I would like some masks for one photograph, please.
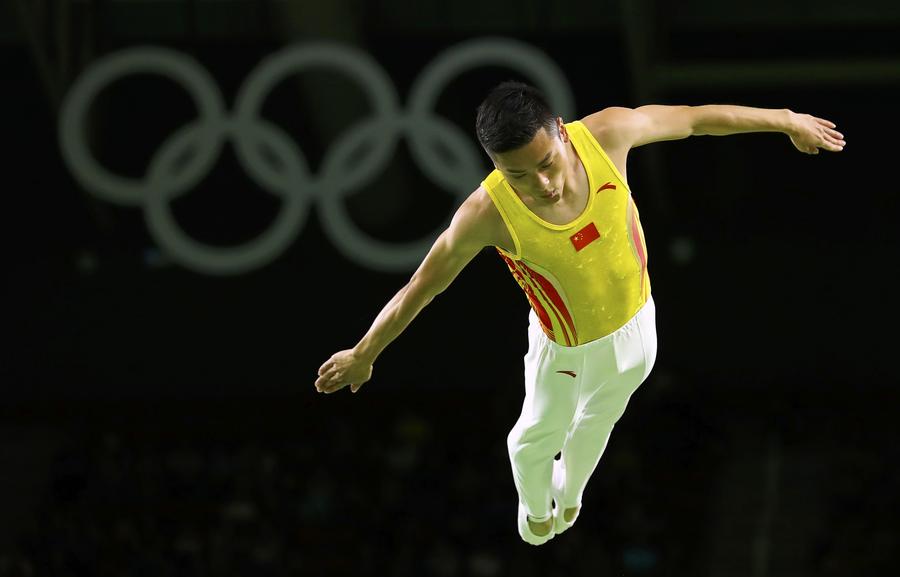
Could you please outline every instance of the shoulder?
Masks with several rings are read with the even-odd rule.
[[[640,128],[644,116],[633,109],[625,107],[609,107],[584,117],[581,121],[592,135],[604,149],[612,149],[626,145],[632,141],[633,133]]]
[[[498,246],[503,244],[503,235],[506,231],[505,225],[499,212],[484,186],[480,186],[467,197],[454,214],[450,227],[454,237],[463,242],[473,242],[485,246]]]
[[[464,220],[474,225],[484,224],[495,218],[499,218],[499,214],[493,201],[484,186],[479,186],[476,190],[471,193],[463,202],[457,211],[456,217]]]

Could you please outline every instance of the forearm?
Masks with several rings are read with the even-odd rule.
[[[693,135],[727,135],[754,132],[779,132],[790,134],[793,126],[793,120],[794,113],[787,109],[768,109],[728,105],[706,105],[691,108],[693,119]]]
[[[418,314],[434,298],[423,290],[414,276],[384,307],[380,312],[365,335],[353,349],[356,354],[373,362],[389,344],[401,334]]]

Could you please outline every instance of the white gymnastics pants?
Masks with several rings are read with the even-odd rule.
[[[575,347],[566,347],[550,341],[541,329],[533,310],[530,315],[529,348],[525,358],[525,396],[520,417],[508,435],[507,442],[514,480],[520,501],[531,519],[544,520],[551,514],[551,479],[554,456],[560,451],[566,473],[566,481],[558,508],[580,507],[584,489],[603,453],[614,425],[622,415],[631,396],[649,374],[656,358],[657,344],[654,303],[651,296],[643,307],[625,325],[605,337]]]

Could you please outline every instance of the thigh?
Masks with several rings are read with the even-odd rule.
[[[634,318],[613,335],[612,344],[612,352],[615,358],[615,372],[610,366],[607,375],[612,378],[622,377],[628,374],[626,380],[633,381],[635,377],[629,373],[636,372],[638,376],[638,381],[635,387],[646,379],[655,363],[657,351],[657,342],[655,312],[655,304],[651,296]]]
[[[657,341],[655,325],[655,307],[651,299],[632,320],[614,334],[609,346],[586,359],[587,369],[584,374],[588,380],[584,385],[585,397],[582,401],[586,413],[621,414],[629,398],[648,376],[655,362],[657,349]]]
[[[525,396],[520,424],[539,422],[564,428],[570,423],[575,411],[582,374],[583,362],[578,356],[549,341],[539,327],[532,324],[529,328],[529,349],[524,359],[525,385]]]

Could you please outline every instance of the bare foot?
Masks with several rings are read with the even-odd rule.
[[[565,509],[564,514],[564,518],[567,523],[571,523],[573,518],[574,518],[578,511],[578,507],[573,507]]]
[[[536,522],[528,518],[528,524],[531,531],[534,535],[539,536],[544,536],[548,534],[552,529],[552,517],[543,522]]]

